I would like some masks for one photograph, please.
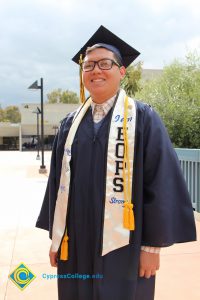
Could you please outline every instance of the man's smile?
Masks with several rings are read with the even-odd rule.
[[[92,79],[91,82],[102,82],[106,80],[102,78],[101,78],[97,79]]]

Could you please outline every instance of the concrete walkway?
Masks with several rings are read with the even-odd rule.
[[[18,152],[0,152],[0,202],[1,206],[0,213],[0,300],[47,300],[57,300],[57,294],[56,279],[48,280],[43,278],[44,274],[56,274],[56,269],[49,266],[48,254],[50,243],[47,232],[34,227],[41,205],[47,181],[47,175],[40,175],[38,172],[40,161],[36,161],[36,153]],[[200,219],[198,214],[199,221],[196,221],[198,233],[198,242],[187,243],[173,246],[162,250],[161,255],[161,268],[157,275],[156,294],[155,300],[200,300]],[[36,275],[36,279],[31,282],[29,286],[22,291],[7,277],[22,261]],[[45,154],[45,164],[49,170],[50,151]]]

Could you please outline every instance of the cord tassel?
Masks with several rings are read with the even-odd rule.
[[[128,202],[127,201],[124,205],[123,218],[123,224],[124,228],[131,230],[134,230],[135,229],[135,225],[133,209],[133,204]]]
[[[134,218],[133,205],[132,203],[129,203],[129,230],[134,230],[135,228],[135,222]]]
[[[68,239],[69,239],[67,235],[65,235],[62,241],[61,247],[60,260],[66,261],[67,259],[68,261]]]
[[[123,218],[123,224],[124,228],[128,229],[129,227],[129,213],[128,202],[126,202],[124,203]]]
[[[83,81],[82,76],[82,66],[81,66],[83,61],[82,56],[82,54],[80,54],[79,64],[80,68],[79,74],[80,80],[80,95],[81,103],[84,103],[85,101],[85,93]]]

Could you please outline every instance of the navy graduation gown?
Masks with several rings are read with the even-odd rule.
[[[154,298],[154,290],[155,276],[150,279],[138,278],[138,270],[140,250],[141,245],[164,247],[176,243],[196,240],[196,234],[192,207],[177,156],[171,145],[168,135],[158,115],[147,105],[137,102],[137,114],[136,137],[133,182],[133,197],[136,227],[135,231],[131,232],[129,245],[116,250],[102,257],[101,253],[102,241],[102,230],[104,214],[105,183],[107,148],[110,121],[112,109],[104,119],[98,132],[95,136],[91,108],[87,112],[78,129],[72,146],[71,179],[67,220],[69,239],[69,258],[67,262],[58,261],[58,274],[82,274],[95,275],[101,277],[96,279],[58,279],[58,286],[59,299],[94,300],[122,300],[150,300]],[[73,114],[69,114],[63,121],[59,132],[55,140],[52,155],[50,175],[42,207],[36,226],[48,230],[51,238],[54,212],[57,193],[59,183],[64,146],[68,132],[72,122]]]

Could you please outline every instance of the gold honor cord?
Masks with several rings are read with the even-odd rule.
[[[79,65],[79,69],[80,85],[80,95],[81,103],[84,103],[85,101],[85,92],[83,83],[82,72],[82,66],[81,66],[83,61],[82,56],[82,54],[80,54]]]
[[[67,234],[67,230],[66,229],[65,234],[62,241],[61,245],[60,260],[67,261],[68,259],[68,242],[69,238]]]
[[[131,191],[130,170],[129,152],[128,137],[127,127],[128,109],[128,96],[125,97],[124,108],[124,117],[123,128],[124,144],[124,148],[123,169],[123,177],[124,197],[124,203],[123,220],[123,224],[124,228],[131,230],[135,230],[135,225],[133,209],[133,205],[131,201]]]

